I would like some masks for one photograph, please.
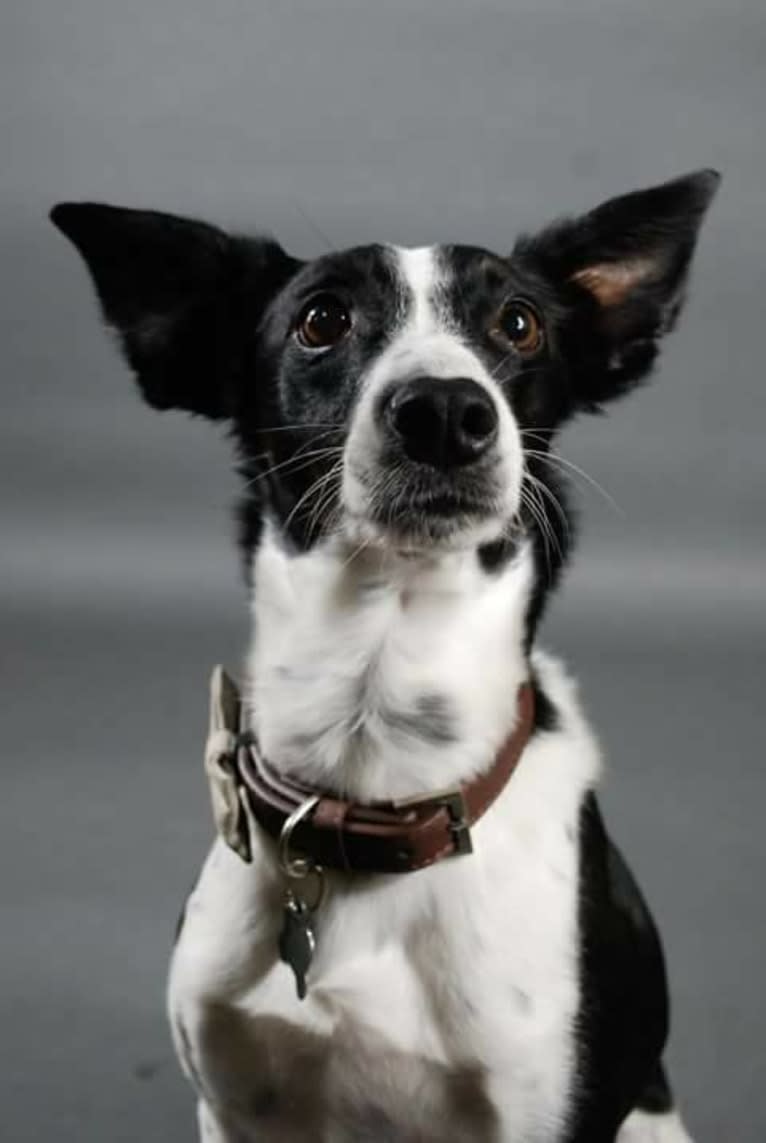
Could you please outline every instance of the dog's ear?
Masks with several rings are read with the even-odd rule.
[[[107,322],[116,330],[126,357],[149,404],[159,409],[180,408],[215,419],[228,417],[231,406],[231,373],[239,352],[244,323],[254,328],[266,304],[299,265],[271,240],[233,238],[213,226],[167,214],[87,203],[62,203],[52,209],[51,220],[73,242],[88,266]]]
[[[564,348],[572,370],[575,398],[581,406],[592,409],[629,389],[649,372],[658,350],[658,339],[672,328],[683,304],[687,276],[701,221],[717,189],[721,177],[713,170],[703,170],[664,184],[607,201],[583,217],[557,223],[535,239],[522,241],[519,252],[522,257],[531,254],[545,275],[564,287],[573,307],[573,320],[568,323]]]

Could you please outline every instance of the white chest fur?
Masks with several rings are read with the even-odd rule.
[[[540,655],[535,666],[560,715],[558,729],[534,735],[509,786],[474,830],[475,853],[408,876],[359,879],[333,878],[317,921],[318,945],[307,1001],[297,1001],[291,974],[276,958],[282,887],[270,844],[256,837],[256,861],[248,867],[217,842],[193,894],[171,972],[170,1005],[177,1046],[208,1107],[211,1139],[451,1141],[469,1139],[550,1143],[560,1137],[571,1095],[573,1027],[577,1009],[577,827],[582,793],[595,779],[598,757],[568,681],[556,664]],[[515,690],[523,671],[520,622],[529,581],[524,559],[496,580],[472,580],[470,568],[426,568],[391,587],[391,574],[368,564],[339,586],[329,566],[302,567],[267,545],[256,566],[256,641],[253,662],[257,728],[264,750],[319,786],[328,780],[360,798],[402,796],[464,780],[491,755],[510,728]],[[418,734],[411,704],[421,695],[440,696],[430,738]]]
[[[513,718],[516,689],[527,671],[521,652],[524,610],[531,580],[530,562],[525,555],[494,580],[481,571],[474,552],[455,552],[427,561],[367,549],[351,559],[335,545],[292,559],[268,534],[255,563],[254,619],[256,636],[251,661],[255,728],[265,754],[319,786],[329,783],[360,799],[404,797],[467,779],[491,758],[506,735]]]

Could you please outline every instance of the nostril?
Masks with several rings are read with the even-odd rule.
[[[488,401],[480,400],[474,400],[467,403],[463,408],[459,424],[462,434],[467,438],[474,441],[478,444],[487,441],[493,434],[497,426],[497,415],[493,404]]]
[[[438,407],[430,396],[405,396],[400,400],[394,402],[391,411],[391,417],[394,428],[401,437],[407,439],[415,439],[425,435],[429,436],[439,430],[441,415]]]

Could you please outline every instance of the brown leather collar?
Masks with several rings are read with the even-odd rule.
[[[238,727],[238,695],[232,681],[217,667],[212,683],[211,730],[206,758],[217,825],[225,840],[246,860],[251,859],[247,827],[250,816],[277,841],[282,836],[285,825],[303,806],[307,810],[291,830],[290,851],[308,855],[317,865],[349,872],[396,873],[420,870],[444,858],[473,851],[470,830],[500,794],[513,773],[530,736],[534,720],[534,691],[526,682],[518,690],[516,726],[487,771],[458,787],[399,802],[354,803],[312,788],[282,774],[261,757],[252,734],[235,732],[234,718]]]

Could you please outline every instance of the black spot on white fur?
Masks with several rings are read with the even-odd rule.
[[[440,695],[424,695],[417,699],[410,709],[393,707],[383,702],[376,711],[377,716],[386,729],[395,735],[404,738],[416,738],[436,745],[453,743],[456,737],[453,718]]]

